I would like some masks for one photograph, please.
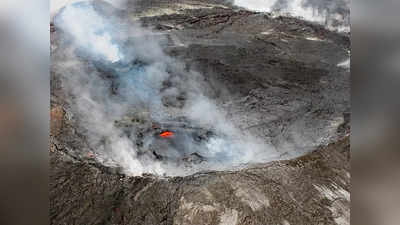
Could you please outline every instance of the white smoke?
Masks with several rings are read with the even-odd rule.
[[[94,152],[97,159],[105,165],[121,167],[129,175],[140,175],[144,173],[175,175],[184,175],[206,169],[230,169],[243,163],[264,162],[276,157],[275,150],[236,128],[221,109],[203,93],[204,87],[202,83],[198,82],[200,74],[193,71],[185,71],[183,64],[164,54],[160,43],[162,39],[157,38],[153,32],[119,18],[105,18],[96,11],[92,4],[79,2],[65,6],[54,19],[55,26],[62,31],[58,46],[53,47],[52,57],[53,61],[52,71],[61,77],[63,87],[63,91],[67,93],[67,99],[74,115],[85,132],[85,136],[90,147]],[[165,161],[159,161],[147,156],[138,156],[138,147],[134,144],[136,140],[135,135],[129,135],[114,123],[129,114],[132,110],[148,112],[152,120],[158,122],[181,115],[200,126],[214,129],[219,135],[213,137],[198,151],[202,154],[211,156],[214,160],[187,168]],[[176,86],[161,92],[163,82],[170,78],[170,70],[177,74],[181,74],[185,77],[176,76],[172,81],[179,84],[179,88],[184,88],[187,93],[186,104],[181,110],[169,109],[163,105],[161,100],[163,96],[175,95],[178,91]],[[113,69],[116,76],[113,81],[102,78],[103,74],[91,69],[91,61],[100,61],[105,70]],[[125,67],[120,65],[130,65],[137,60],[146,62],[142,65]],[[119,95],[112,95],[110,91],[117,82]],[[129,133],[134,134],[134,129]]]
[[[340,32],[350,32],[350,17],[349,12],[350,4],[350,0],[341,0],[329,1],[323,0],[319,1],[309,0],[234,0],[234,4],[240,7],[246,8],[246,9],[259,12],[269,12],[278,15],[288,15],[301,18],[305,20],[318,23],[326,26],[328,29]]]
[[[104,18],[95,13],[94,9],[89,9],[67,5],[65,9],[61,15],[58,22],[63,30],[69,31],[73,36],[78,46],[84,48],[88,51],[96,51],[95,54],[100,54],[108,60],[112,62],[118,61],[122,59],[122,54],[121,54],[118,46],[113,42],[105,24],[107,24]]]

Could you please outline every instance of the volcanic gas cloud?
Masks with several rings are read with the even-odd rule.
[[[164,53],[164,45],[167,41],[164,36],[142,27],[131,19],[127,13],[99,1],[74,3],[66,6],[54,17],[54,25],[59,38],[52,48],[52,71],[60,76],[72,118],[77,121],[88,148],[95,153],[96,159],[107,166],[116,166],[122,168],[125,173],[132,175],[147,173],[174,175],[184,175],[205,169],[226,169],[243,164],[270,160],[277,156],[274,149],[239,129],[231,122],[222,108],[202,92],[208,89],[199,81],[202,75],[195,71],[186,68],[185,64]],[[151,127],[153,123],[162,124],[164,132]],[[186,160],[194,156],[203,160]]]

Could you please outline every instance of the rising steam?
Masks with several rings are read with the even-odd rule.
[[[60,38],[52,52],[53,63],[52,68],[53,72],[61,77],[64,91],[72,113],[80,125],[90,147],[94,152],[97,160],[106,165],[121,167],[125,173],[132,175],[140,175],[144,173],[175,175],[184,175],[206,169],[230,169],[241,164],[267,161],[277,156],[275,150],[236,128],[229,120],[225,112],[203,93],[204,88],[198,80],[199,74],[194,71],[187,71],[183,64],[163,53],[161,44],[164,40],[161,36],[136,24],[132,24],[129,19],[115,16],[105,18],[91,2],[78,2],[66,6],[54,17],[54,23],[61,33]],[[214,131],[217,135],[212,136],[201,146],[189,140],[182,140],[187,149],[196,149],[198,153],[210,157],[209,161],[187,167],[164,161],[158,161],[147,155],[139,156],[139,149],[135,144],[137,127],[131,127],[127,130],[115,124],[131,112],[145,113],[151,121],[161,123],[183,115],[191,124]],[[184,106],[176,107],[169,107],[162,103],[165,98],[172,99],[183,93],[185,94]],[[161,136],[166,138],[176,135],[166,130]],[[166,80],[174,85],[165,87]],[[144,146],[151,144],[145,140]],[[177,151],[171,148],[170,152]]]
[[[350,32],[350,0],[332,0],[334,1],[326,0],[267,0],[232,0],[238,6],[246,8],[250,10],[273,13],[277,15],[289,15],[302,18],[306,20],[318,23],[324,25],[329,29],[341,32]]]
[[[113,42],[109,30],[106,26],[107,23],[104,18],[100,16],[92,9],[83,7],[78,7],[68,6],[61,14],[58,22],[62,24],[62,28],[72,34],[77,45],[79,47],[95,55],[99,55],[103,57],[107,60],[113,63],[121,60],[123,56],[122,55],[117,44]]]

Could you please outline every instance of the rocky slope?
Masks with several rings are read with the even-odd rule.
[[[279,154],[278,158],[287,160],[254,165],[248,165],[246,169],[221,172],[203,172],[183,177],[160,177],[148,174],[140,177],[126,176],[119,168],[102,165],[96,158],[96,150],[90,144],[73,109],[68,102],[61,77],[52,70],[51,97],[51,177],[50,212],[52,224],[267,224],[349,224],[349,191],[350,187],[349,162],[349,126],[350,104],[349,89],[350,72],[345,63],[349,57],[350,43],[348,36],[332,32],[319,25],[287,17],[274,18],[267,14],[246,11],[218,1],[156,0],[137,1],[130,1],[123,11],[100,1],[95,1],[94,5],[97,11],[105,15],[118,15],[126,19],[140,22],[146,27],[150,27],[165,40],[162,45],[166,54],[185,63],[186,68],[198,71],[207,90],[205,94],[228,113],[230,121],[241,130],[254,136],[275,147]],[[65,34],[54,24],[51,29],[53,68],[62,61],[56,55],[63,49],[59,43]],[[184,98],[177,98],[173,104],[183,104]]]
[[[304,156],[293,160],[279,161],[261,165],[235,172],[206,172],[184,177],[165,178],[161,179],[149,175],[141,177],[131,177],[123,175],[97,164],[71,158],[68,154],[57,148],[51,155],[50,214],[51,224],[146,224],[150,225],[161,224],[191,224],[195,225],[204,224],[214,225],[252,224],[256,225],[273,224],[295,224],[299,225],[322,224],[350,224],[350,189],[349,160],[350,156],[349,138],[342,140]]]

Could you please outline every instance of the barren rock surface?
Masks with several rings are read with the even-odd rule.
[[[206,172],[184,177],[165,178],[161,179],[152,176],[136,177],[128,177],[110,170],[100,165],[70,158],[67,153],[57,150],[51,153],[51,161],[50,212],[52,224],[191,224],[216,224],[252,224],[256,225],[271,224],[305,224],[349,224],[350,216],[350,189],[349,160],[350,156],[349,139],[347,138],[299,158],[291,160],[274,162],[234,172]]]

